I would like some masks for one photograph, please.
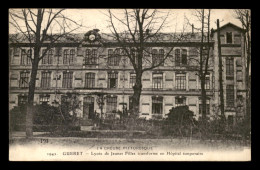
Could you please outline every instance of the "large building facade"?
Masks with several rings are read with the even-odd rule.
[[[62,102],[67,93],[77,93],[80,101],[80,106],[79,117],[90,118],[94,112],[100,113],[100,94],[104,94],[105,100],[102,111],[107,114],[117,111],[122,111],[124,108],[131,109],[132,105],[133,86],[135,81],[135,73],[132,65],[127,56],[122,53],[117,43],[106,34],[98,34],[103,42],[102,43],[84,43],[83,41],[73,42],[69,40],[66,42],[58,43],[50,50],[46,54],[44,58],[40,61],[36,81],[36,87],[34,100],[35,104],[42,103],[47,103],[53,105]],[[202,112],[200,82],[197,72],[197,66],[192,62],[191,58],[199,58],[197,50],[200,44],[200,36],[197,34],[192,34],[192,38],[187,41],[175,41],[169,36],[165,35],[160,42],[151,45],[151,54],[147,54],[151,59],[165,55],[171,47],[173,48],[163,65],[143,73],[142,80],[142,94],[140,100],[140,117],[149,119],[154,118],[165,118],[172,107],[187,105],[194,113],[197,119],[200,117]],[[245,54],[244,41],[244,30],[230,23],[220,28],[221,50],[223,63],[223,79],[225,110],[226,117],[231,121],[243,117],[245,102],[245,71],[244,60]],[[10,109],[17,105],[21,105],[27,102],[28,89],[30,80],[31,64],[30,59],[26,56],[34,53],[24,42],[20,43],[11,43],[10,45],[9,106]],[[220,113],[218,58],[217,33],[215,29],[212,33],[209,47],[210,51],[209,69],[206,77],[207,109],[207,115],[212,116]],[[83,40],[84,36],[78,35],[78,38]],[[41,48],[43,53],[45,48]]]

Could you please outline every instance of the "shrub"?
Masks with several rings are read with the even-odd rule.
[[[193,112],[189,110],[188,106],[181,106],[177,107],[172,107],[172,108],[167,115],[169,116],[166,118],[166,122],[168,126],[164,127],[164,130],[165,134],[183,136],[187,136],[191,134],[192,130],[194,127],[196,121],[194,118],[194,114]]]

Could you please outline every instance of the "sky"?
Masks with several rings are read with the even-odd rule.
[[[77,33],[84,33],[90,30],[95,29],[99,29],[101,33],[110,33],[110,29],[108,27],[108,17],[103,13],[107,13],[107,9],[84,9],[80,8],[82,9],[66,9],[63,13],[70,18],[74,20],[83,24],[85,26],[80,29],[74,32]],[[182,31],[183,29],[183,25],[185,22],[184,15],[188,18],[190,22],[194,24],[195,28],[200,23],[196,21],[194,15],[193,17],[194,10],[192,9],[159,9],[159,10],[167,12],[167,11],[171,12],[167,22],[168,26],[168,27],[164,28],[161,32],[169,32]],[[219,19],[220,21],[220,26],[224,25],[229,22],[241,27],[241,23],[234,17],[234,13],[232,9],[212,9],[211,14],[211,28],[216,28],[216,20]],[[11,25],[10,28],[10,33],[14,33],[14,27],[13,29]],[[186,27],[185,31],[190,31],[192,27]],[[114,11],[118,11],[121,9],[117,9]]]

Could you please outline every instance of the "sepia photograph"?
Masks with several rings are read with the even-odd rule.
[[[251,9],[185,9],[103,8],[9,8],[8,15],[9,89],[9,161],[244,161],[251,161]]]

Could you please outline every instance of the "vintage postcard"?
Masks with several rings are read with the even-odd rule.
[[[251,9],[96,9],[82,8],[78,9],[40,8],[27,9],[11,8],[9,14],[9,161],[16,161],[251,161]]]

